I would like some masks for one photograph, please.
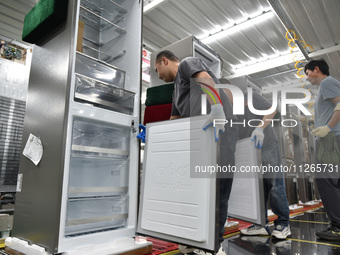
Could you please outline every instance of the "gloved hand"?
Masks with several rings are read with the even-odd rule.
[[[263,144],[264,136],[265,136],[263,132],[263,129],[261,128],[257,128],[252,132],[251,137],[251,141],[254,141],[255,147],[255,148],[260,149],[262,148]]]
[[[298,115],[294,113],[292,113],[297,120],[299,121],[303,124],[307,126],[307,125],[311,127],[312,128],[314,128],[314,122],[313,118],[309,117],[301,116],[303,115]]]
[[[143,130],[137,135],[137,138],[142,140],[143,143],[145,143],[146,129],[146,127],[144,125],[140,124],[139,123],[139,127]]]
[[[214,124],[214,120],[215,120],[215,124],[214,129],[215,140],[217,141],[219,140],[218,133],[222,133],[221,134],[225,131],[224,125],[225,127],[225,123],[226,117],[223,108],[221,104],[216,104],[211,106],[211,111],[207,121],[204,124],[202,128],[205,130]]]
[[[327,124],[326,126],[322,126],[315,129],[311,131],[312,134],[319,137],[325,137],[328,133],[332,131],[332,130]]]
[[[299,121],[307,125],[308,124],[304,121],[306,121],[306,117],[301,115],[298,115],[294,113],[291,114]]]

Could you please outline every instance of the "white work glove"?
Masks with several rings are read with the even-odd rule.
[[[303,125],[308,126],[312,129],[314,128],[314,119],[311,117],[307,117],[295,114],[296,113],[292,113],[296,119],[302,123]]]
[[[215,140],[217,141],[219,140],[218,135],[218,133],[222,133],[221,134],[225,131],[224,125],[225,126],[226,117],[222,106],[221,104],[216,104],[211,106],[211,110],[210,115],[209,115],[207,120],[204,124],[202,128],[205,130],[211,126],[215,124],[214,129]],[[215,119],[215,123],[214,121]]]
[[[255,148],[260,149],[262,148],[263,144],[264,136],[265,136],[263,132],[263,129],[261,128],[257,128],[252,132],[251,137],[251,141],[254,141],[255,147]]]
[[[310,132],[315,136],[321,137],[325,137],[328,133],[332,131],[332,130],[327,124],[326,126],[322,126],[315,129]]]
[[[313,118],[307,117],[300,115],[298,115],[294,113],[292,113],[295,118],[296,119],[302,123],[303,124],[307,126],[307,125],[311,127],[312,128],[314,128],[314,122]]]
[[[299,121],[307,125],[309,123],[306,123],[306,117],[301,115],[298,115],[294,113],[291,114]]]

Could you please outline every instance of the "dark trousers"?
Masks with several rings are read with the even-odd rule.
[[[336,175],[333,171],[333,173],[329,174],[330,179],[326,174],[315,179],[320,195],[322,201],[326,212],[329,218],[334,225],[340,226],[340,184],[339,171]],[[340,135],[336,136],[337,142],[340,149]],[[337,170],[340,171],[340,164],[338,164]],[[316,157],[316,164],[320,163]],[[316,146],[316,152],[318,147],[318,140]],[[333,167],[334,172],[337,169]]]
[[[235,153],[238,134],[238,127],[229,127],[228,128],[226,124],[226,129],[224,133],[220,137],[221,141],[220,150],[220,155],[218,164],[221,166],[235,166]],[[224,226],[228,216],[228,202],[230,195],[232,187],[233,177],[233,173],[228,173],[219,175],[218,174],[218,178],[220,178],[220,190],[219,194],[220,198],[219,208],[220,206],[219,217],[219,242],[222,243],[223,241],[223,235],[225,232]]]

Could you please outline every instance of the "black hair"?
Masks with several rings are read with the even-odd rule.
[[[315,71],[314,70],[317,65],[318,66],[320,71],[325,75],[329,76],[329,67],[327,63],[324,59],[319,59],[321,60],[312,60],[306,64],[304,68],[304,70],[305,74],[307,70]]]
[[[170,60],[175,62],[179,62],[179,60],[176,55],[172,52],[168,50],[164,50],[164,51],[159,52],[156,57],[156,63],[160,61],[163,57],[165,57]]]

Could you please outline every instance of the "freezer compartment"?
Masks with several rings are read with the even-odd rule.
[[[128,190],[128,159],[122,159],[98,158],[78,156],[72,156],[70,162],[70,173],[69,182],[68,197],[108,196],[126,194]]]
[[[86,234],[91,232],[101,231],[125,227],[128,216],[128,196],[113,196],[111,197],[80,198],[69,199],[67,203],[67,214],[65,232],[66,236],[82,234]]]
[[[83,40],[91,42],[99,46],[102,46],[111,41],[125,34],[126,34],[126,30],[97,13],[97,11],[86,7],[81,3],[79,13],[79,20],[84,23],[84,29]],[[117,21],[123,20],[123,18],[118,17]]]
[[[116,125],[84,119],[76,118],[73,123],[72,144],[72,156],[77,155],[90,156],[102,158],[109,157],[113,157],[122,159],[126,159],[129,155],[130,132],[130,128]]]
[[[103,82],[101,82],[80,74],[76,74],[75,83],[76,81],[75,90],[75,101],[82,102],[90,103],[94,106],[111,110],[126,114],[133,114],[134,100],[135,93],[124,90]]]
[[[115,24],[119,24],[119,22],[125,19],[125,15],[128,11],[120,5],[115,2],[111,0],[81,0],[81,5],[87,9],[98,15],[111,22]]]
[[[98,81],[108,84],[112,85],[113,87],[124,88],[125,72],[111,65],[106,64],[102,62],[98,62],[98,60],[81,53],[77,51],[76,58],[76,64],[75,71],[76,73]]]

